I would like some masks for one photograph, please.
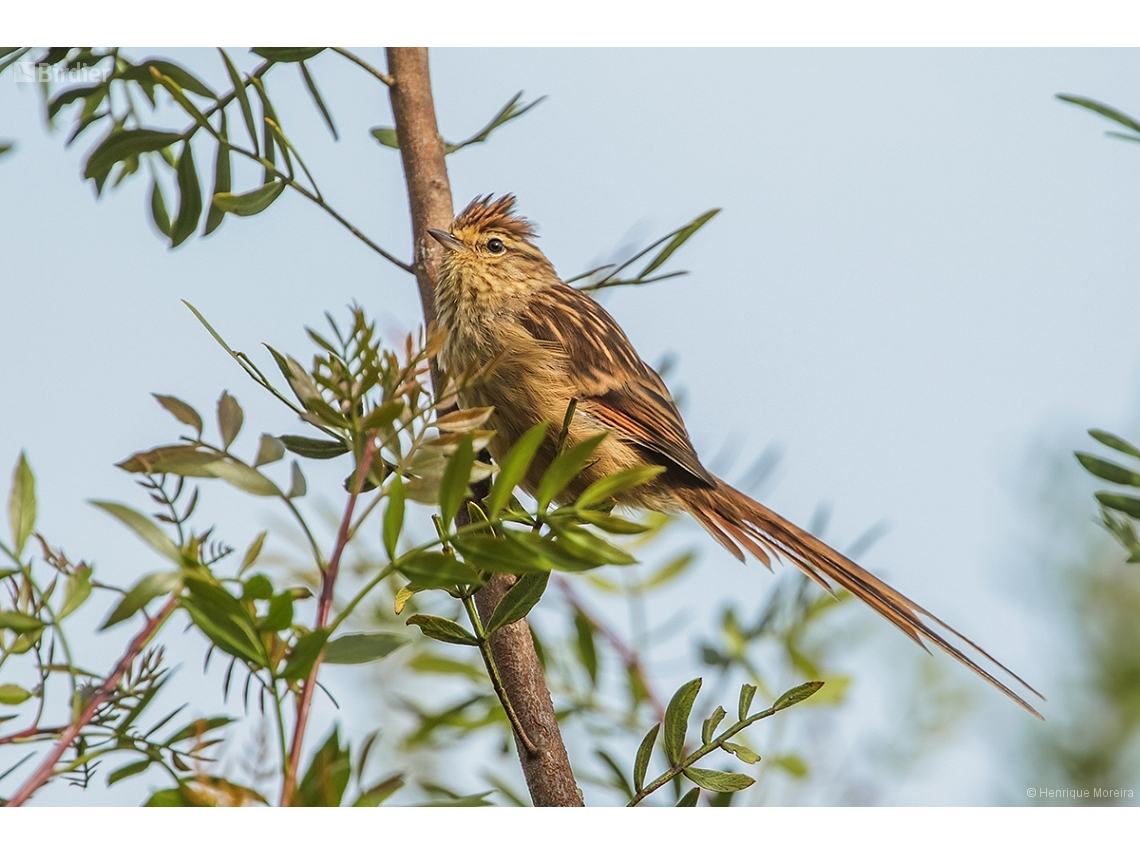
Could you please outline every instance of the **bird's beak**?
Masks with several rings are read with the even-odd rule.
[[[437,229],[427,229],[428,234],[440,243],[445,249],[457,252],[464,251],[465,247],[463,243],[457,239],[451,234],[445,231]]]

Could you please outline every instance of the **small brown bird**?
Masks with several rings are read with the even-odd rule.
[[[828,590],[831,582],[845,588],[925,648],[923,638],[943,649],[1039,718],[1040,714],[1016,692],[946,638],[960,640],[1039,698],[1039,693],[960,633],[826,544],[711,474],[701,463],[669,391],[657,373],[643,362],[615,320],[590,296],[563,283],[544,254],[535,246],[533,225],[514,214],[514,196],[488,197],[474,199],[454,221],[450,231],[428,230],[445,248],[436,299],[438,321],[448,334],[438,358],[450,374],[497,363],[459,396],[463,407],[494,407],[488,426],[496,431],[488,447],[497,460],[529,429],[540,422],[561,425],[571,399],[578,402],[566,439],[569,446],[606,430],[608,434],[588,467],[558,499],[571,502],[593,481],[635,465],[659,465],[666,470],[650,482],[617,496],[618,503],[661,511],[686,510],[725,548],[744,561],[744,549],[770,568],[773,555],[788,560]],[[549,433],[522,487],[533,494],[556,449]]]

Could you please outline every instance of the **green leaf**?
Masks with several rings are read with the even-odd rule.
[[[264,544],[268,531],[262,531],[249,546],[242,560],[238,573],[239,576],[246,570],[254,564],[258,557]]]
[[[239,433],[241,429],[244,419],[243,411],[236,399],[229,395],[228,391],[224,391],[218,401],[217,408],[217,416],[223,448],[227,450]]]
[[[1133,496],[1100,491],[1094,494],[1096,499],[1105,507],[1122,512],[1135,519],[1140,519],[1140,498]]]
[[[325,50],[325,47],[253,47],[251,52],[273,62],[287,63],[300,62],[313,58]]]
[[[454,540],[453,546],[470,563],[474,564],[488,572],[520,574],[550,571],[550,564],[534,552],[514,540],[508,540],[486,533],[462,534]]]
[[[21,704],[33,696],[32,693],[15,684],[9,683],[4,684],[0,684],[0,704],[11,706],[15,706]]]
[[[339,136],[330,113],[322,98],[318,88],[306,65],[301,60],[300,68],[303,80],[309,93],[322,116],[334,140],[338,140]]]
[[[282,496],[281,491],[270,479],[246,464],[236,460],[220,459],[208,465],[207,470],[215,476],[248,493],[260,496]]]
[[[219,49],[236,96],[241,108],[242,113],[250,138],[255,153],[259,153],[259,141],[252,109],[240,74],[224,50]]]
[[[270,180],[261,187],[245,194],[219,193],[213,197],[213,204],[225,212],[234,214],[238,216],[253,216],[264,211],[280,196],[286,185],[282,180]]]
[[[756,686],[749,684],[744,684],[741,688],[739,699],[738,715],[740,721],[745,720],[748,716],[751,705],[757,690]]]
[[[266,616],[259,621],[257,627],[260,632],[275,633],[289,629],[293,622],[294,612],[293,599],[290,591],[283,591],[269,598],[269,606]]]
[[[637,587],[642,591],[651,590],[664,584],[684,572],[696,558],[697,553],[690,551],[677,556],[669,561]]]
[[[484,631],[488,637],[500,628],[526,617],[530,611],[538,602],[545,591],[550,573],[534,573],[524,575],[510,588],[496,607]]]
[[[551,520],[550,524],[557,536],[557,543],[575,555],[592,562],[596,566],[604,564],[629,565],[637,563],[636,558],[593,533],[575,525],[567,525]]]
[[[294,460],[291,465],[291,482],[289,490],[285,497],[291,499],[303,497],[307,491],[307,483],[301,470],[297,462]]]
[[[361,664],[383,659],[410,641],[407,637],[388,632],[349,633],[332,639],[326,645],[325,664]]]
[[[706,745],[713,740],[716,728],[726,716],[726,711],[719,705],[709,718],[703,723],[702,732],[702,744]]]
[[[268,601],[273,595],[273,587],[272,583],[268,577],[262,574],[256,574],[243,582],[241,599],[246,600],[257,600]]]
[[[754,779],[746,775],[735,773],[713,770],[706,770],[690,767],[683,769],[684,776],[701,788],[715,792],[725,793],[743,790],[755,783]]]
[[[145,542],[158,552],[181,566],[186,563],[185,558],[177,547],[151,519],[132,509],[117,503],[101,501],[92,501],[91,504],[114,516],[131,529]]]
[[[402,414],[405,406],[403,399],[397,399],[390,401],[372,410],[360,425],[360,430],[364,432],[386,428]]]
[[[499,472],[490,489],[487,500],[488,515],[494,519],[508,504],[514,489],[524,478],[546,434],[547,424],[542,422],[529,429],[510,449],[499,463]]]
[[[467,434],[460,442],[456,450],[449,459],[440,484],[440,507],[443,526],[445,531],[449,530],[463,499],[468,493],[468,483],[475,458],[472,435]]]
[[[189,139],[183,145],[182,152],[179,158],[176,173],[180,193],[179,210],[177,217],[171,227],[170,235],[172,248],[178,246],[194,233],[201,215],[203,205],[200,185],[194,161],[192,148]]]
[[[46,624],[38,618],[20,611],[0,611],[0,628],[9,629],[14,632],[22,634],[34,632],[43,628]]]
[[[678,249],[708,222],[719,213],[721,209],[715,208],[704,213],[685,226],[677,230],[671,240],[638,275],[639,279],[643,278],[658,268]]]
[[[697,807],[700,793],[700,787],[692,787],[679,799],[675,806],[678,807]]]
[[[163,408],[169,412],[179,421],[194,428],[200,438],[203,428],[202,418],[192,406],[174,396],[152,393],[153,396]]]
[[[286,666],[279,676],[288,681],[308,678],[316,659],[323,649],[330,633],[327,629],[317,629],[301,637],[296,643],[288,658]]]
[[[116,465],[127,472],[138,473],[166,473],[189,477],[208,478],[216,477],[208,466],[222,458],[218,453],[188,445],[175,445],[159,447],[138,453]]]
[[[797,755],[784,755],[773,758],[770,758],[770,762],[782,768],[794,777],[799,778],[806,777],[810,771],[805,761]]]
[[[1140,131],[1140,122],[1110,106],[1094,100],[1072,95],[1059,94],[1055,96],[1060,100],[1076,105],[1097,113],[1117,123],[1136,131]]]
[[[141,760],[123,766],[115,770],[108,775],[107,782],[108,786],[112,785],[124,779],[140,774],[148,769],[154,760],[148,757]]]
[[[153,792],[143,806],[148,807],[195,807],[199,806],[198,802],[191,798],[189,792],[181,787],[160,790]]]
[[[269,658],[252,617],[244,605],[216,580],[187,575],[184,579],[185,588],[180,603],[197,627],[222,651],[243,661],[251,666],[269,667]]]
[[[1075,456],[1084,468],[1096,477],[1118,484],[1134,486],[1140,486],[1140,474],[1098,457],[1076,451]]]
[[[545,509],[553,499],[559,495],[570,482],[577,475],[589,464],[591,455],[608,434],[602,433],[586,439],[565,451],[554,460],[541,479],[536,496],[540,509]]]
[[[236,720],[227,716],[217,716],[197,719],[184,727],[164,742],[167,746],[190,739],[200,740],[204,734],[212,730],[228,725]]]
[[[1116,450],[1130,455],[1134,457],[1140,458],[1140,449],[1128,442],[1108,432],[1096,429],[1090,429],[1088,432],[1090,436],[1105,445]]]
[[[8,504],[9,523],[12,534],[14,551],[16,556],[20,555],[28,538],[33,531],[37,512],[34,476],[22,451],[13,470],[11,487]]]
[[[159,596],[175,592],[181,585],[181,574],[177,572],[160,572],[146,575],[132,587],[102,624],[100,629],[106,629],[129,618]]]
[[[331,459],[349,452],[348,446],[342,441],[330,441],[294,435],[283,435],[278,438],[288,450],[300,456],[312,459]]]
[[[169,239],[171,234],[171,224],[167,207],[160,187],[157,181],[153,181],[151,193],[151,213],[153,222],[158,230]]]
[[[145,68],[155,68],[163,75],[169,78],[182,89],[204,96],[216,101],[218,96],[204,83],[183,67],[169,61],[158,59],[147,59],[137,64]]]
[[[477,583],[480,579],[478,572],[473,568],[459,561],[452,556],[439,552],[421,552],[399,560],[397,569],[416,587],[422,589],[449,588],[455,585],[467,585]]]
[[[635,791],[639,792],[643,789],[647,772],[653,749],[661,725],[657,723],[649,730],[639,746],[636,756],[633,775],[633,782]]]
[[[216,152],[213,189],[210,197],[211,202],[202,236],[207,236],[217,229],[223,221],[225,211],[216,204],[215,200],[218,194],[231,192],[232,186],[231,148],[226,140],[226,116],[223,109],[221,116],[219,134],[222,138],[218,143]]]
[[[735,755],[742,761],[749,764],[754,764],[760,761],[761,757],[754,751],[746,746],[736,743],[726,741],[720,746],[727,752]]]
[[[623,794],[625,798],[630,799],[634,798],[634,792],[618,763],[613,759],[611,755],[604,751],[599,749],[596,754],[610,770],[612,777],[612,785]]]
[[[582,521],[590,524],[606,532],[616,534],[637,534],[649,531],[650,527],[611,513],[592,510],[577,509],[576,516]]]
[[[489,801],[486,797],[492,794],[494,790],[463,796],[459,796],[439,799],[417,805],[417,807],[471,807],[494,806],[493,802]]]
[[[410,616],[406,621],[407,625],[418,626],[425,636],[444,643],[477,646],[479,642],[469,631],[454,621],[436,616],[421,614]]]
[[[384,513],[382,529],[382,540],[389,558],[393,560],[396,558],[398,541],[403,526],[405,509],[405,492],[402,478],[397,473],[392,477],[388,491],[387,504]]]
[[[86,163],[84,177],[95,180],[99,188],[115,164],[142,153],[161,150],[173,145],[182,139],[182,134],[146,129],[129,129],[115,131],[108,136],[93,150]]]
[[[583,491],[575,503],[576,507],[583,509],[589,508],[637,486],[647,483],[666,470],[664,466],[635,466],[597,480]]]
[[[92,588],[90,580],[92,569],[84,565],[80,565],[75,572],[67,577],[64,599],[63,603],[57,614],[57,619],[61,620],[81,606],[91,594]]]
[[[702,685],[702,678],[697,678],[685,684],[674,694],[667,707],[664,725],[663,747],[667,760],[674,765],[680,761],[684,748],[689,718],[693,705]]]
[[[801,702],[812,696],[825,685],[822,681],[807,682],[788,691],[781,695],[772,706],[773,711],[779,711],[785,709]]]
[[[348,745],[341,746],[336,726],[326,741],[313,756],[309,767],[299,785],[293,804],[314,807],[335,807],[340,805],[351,774],[351,759]]]
[[[590,678],[592,685],[597,685],[598,671],[598,664],[593,626],[581,611],[576,610],[574,618],[578,655]]]
[[[353,807],[377,807],[404,785],[404,776],[399,774],[389,778],[361,793],[354,803]]]
[[[445,154],[451,154],[471,145],[485,142],[494,130],[511,121],[518,118],[543,101],[545,96],[539,98],[529,104],[519,107],[523,92],[519,91],[479,132],[471,137],[457,144],[445,144]]]
[[[377,126],[370,129],[370,133],[381,145],[392,148],[399,149],[399,144],[395,128]]]
[[[262,433],[260,439],[258,452],[253,465],[256,468],[277,461],[283,458],[286,449],[283,443],[277,438],[269,434]]]

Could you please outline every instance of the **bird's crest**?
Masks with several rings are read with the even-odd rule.
[[[457,235],[461,232],[472,231],[477,232],[498,231],[521,240],[530,240],[536,236],[533,225],[530,221],[514,214],[515,196],[508,194],[492,201],[492,194],[481,197],[475,197],[456,218],[452,227],[452,232]]]

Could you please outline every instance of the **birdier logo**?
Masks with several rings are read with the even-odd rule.
[[[19,84],[34,83],[48,83],[65,84],[72,83],[95,84],[104,82],[110,74],[110,69],[84,65],[68,68],[62,65],[54,65],[29,61],[22,61],[14,64],[14,81]]]

